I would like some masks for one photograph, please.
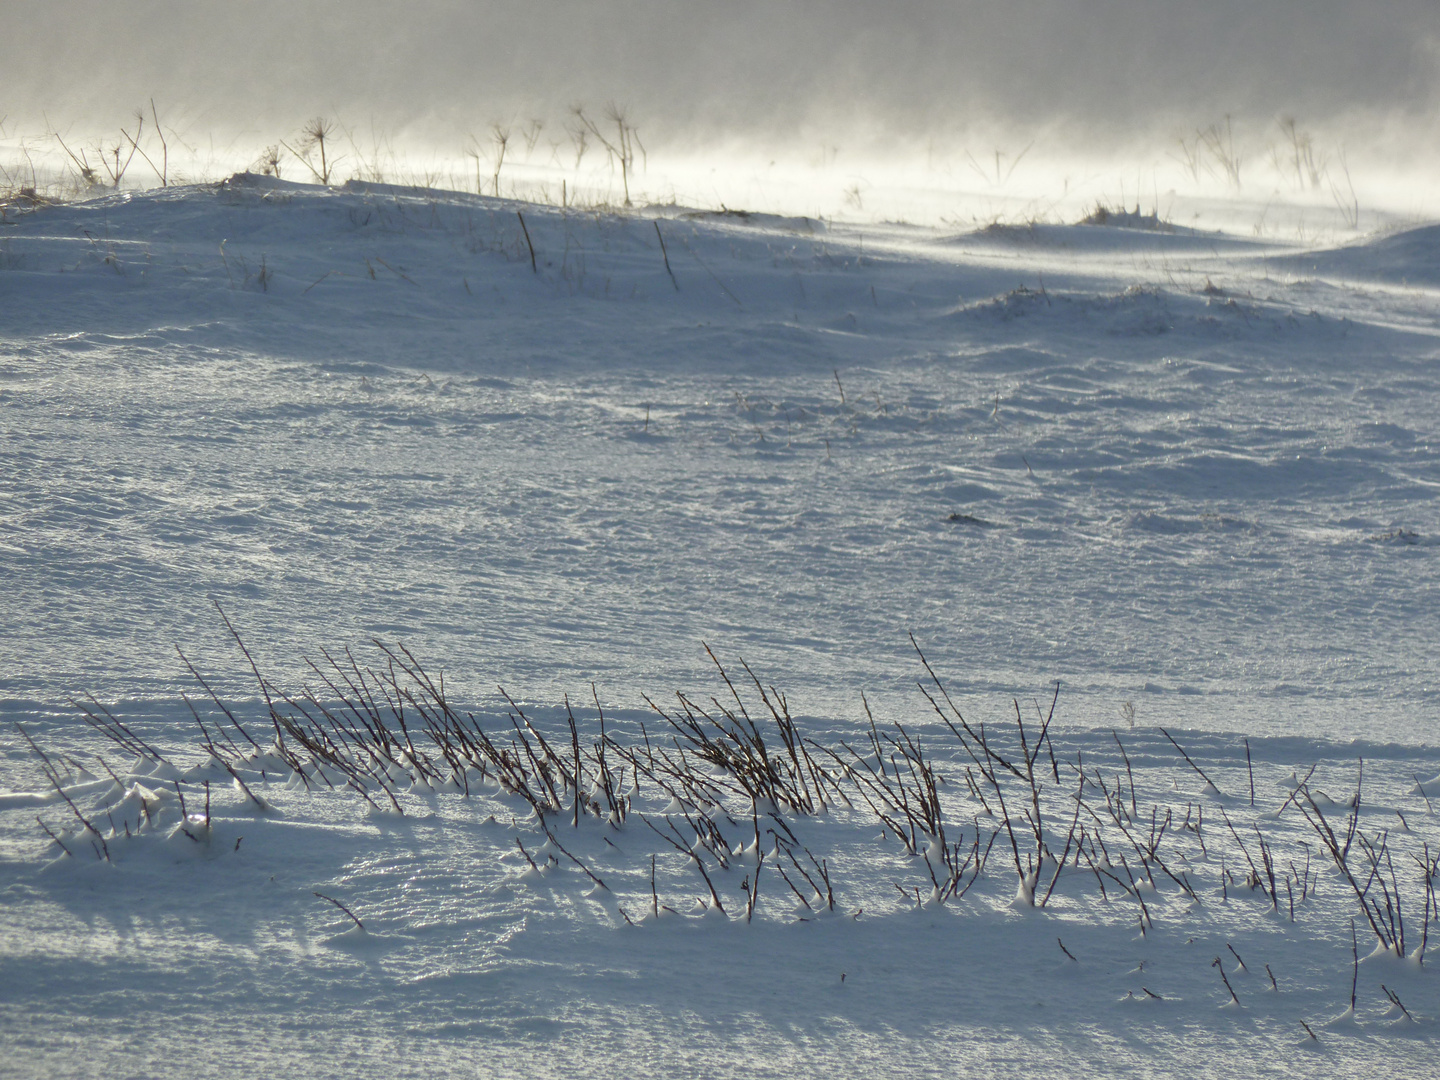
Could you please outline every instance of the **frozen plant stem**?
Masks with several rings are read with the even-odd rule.
[[[668,252],[663,235],[658,220],[653,222],[660,245],[665,268],[674,286],[675,291],[679,292],[679,286],[668,259]]]
[[[532,266],[532,272],[538,274],[538,267],[535,250],[522,213],[517,210],[517,216],[529,251],[530,259]]]
[[[356,927],[362,931],[364,930],[363,924],[359,918],[345,905],[332,897],[314,890],[313,895],[332,904],[341,911],[355,923]]]
[[[1234,990],[1229,981],[1223,969],[1223,965],[1220,958],[1217,955],[1212,962],[1212,967],[1216,968],[1220,975],[1227,991],[1230,994],[1231,1002],[1238,1006],[1240,1004]]]
[[[1227,949],[1230,951],[1237,961],[1239,969],[1243,971],[1249,971],[1243,960],[1233,946],[1233,945],[1227,943]]]
[[[1409,1020],[1413,1022],[1414,1018],[1409,1011],[1404,1005],[1397,994],[1382,983],[1381,988],[1393,1005],[1400,1010],[1403,1015]]]
[[[1353,961],[1352,972],[1352,988],[1350,998],[1350,1009],[1353,1016],[1356,1007],[1358,980],[1358,943],[1356,935],[1355,922],[1351,916],[1350,923],[1352,938],[1352,957]]]
[[[1202,779],[1209,788],[1219,793],[1219,787],[1213,783],[1208,776],[1194,761],[1171,735],[1165,729],[1161,728],[1161,733],[1176,749],[1190,766]]]

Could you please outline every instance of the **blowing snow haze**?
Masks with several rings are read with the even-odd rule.
[[[939,137],[1002,125],[1049,131],[1073,144],[1131,142],[1231,115],[1265,121],[1293,114],[1309,125],[1338,131],[1362,118],[1373,131],[1377,117],[1429,129],[1436,107],[1440,16],[1426,0],[1387,0],[1361,5],[1332,0],[1081,0],[859,2],[855,0],[707,3],[646,0],[548,0],[527,4],[431,0],[402,6],[368,0],[342,4],[295,0],[219,4],[171,0],[59,0],[27,8],[0,44],[11,122],[109,126],[150,98],[191,122],[190,138],[223,131],[271,136],[318,112],[339,113],[349,122],[445,138],[509,117],[561,116],[572,103],[624,102],[651,137],[673,144],[734,134],[754,139],[782,138],[798,129],[838,143],[881,135]]]

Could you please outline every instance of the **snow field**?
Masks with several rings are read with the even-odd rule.
[[[1138,701],[1142,721],[1268,732],[1299,722],[1328,737],[1365,714],[1368,737],[1403,740],[1432,700],[1434,457],[1427,231],[1330,253],[1212,234],[1083,226],[988,230],[964,236],[658,208],[636,216],[578,213],[435,192],[355,186],[342,192],[239,176],[225,185],[118,196],[30,213],[3,237],[10,262],[4,402],[13,423],[4,533],[13,588],[0,647],[11,697],[62,702],[83,685],[146,701],[185,686],[170,646],[224,648],[207,597],[242,605],[268,669],[299,670],[293,650],[390,635],[465,672],[486,670],[537,690],[564,669],[613,687],[653,686],[656,670],[701,677],[694,641],[735,642],[819,712],[852,708],[857,690],[904,697],[913,678],[906,629],[974,658],[957,693],[989,696],[1062,678],[1076,720],[1112,724],[1121,701]],[[211,669],[234,691],[249,673]],[[539,254],[533,272],[519,216]]]
[[[0,676],[7,735],[0,745],[0,1038],[18,1075],[150,1074],[183,1059],[194,1075],[742,1075],[1022,1073],[1038,1053],[1105,1075],[1426,1075],[1440,1006],[1427,968],[1440,765],[1434,717],[1436,412],[1433,230],[1423,228],[1334,250],[1131,223],[947,232],[651,207],[625,216],[373,185],[332,190],[245,178],[35,209],[0,232],[0,456]],[[266,681],[272,715],[212,601],[232,616]],[[233,724],[172,650],[175,642],[237,717]],[[1332,828],[1367,907],[1325,847]],[[1404,959],[1375,946],[1405,924]],[[905,631],[937,666],[942,695]]]
[[[1440,792],[1440,757],[1417,779],[1414,753],[1279,740],[1252,741],[1145,730],[1052,734],[1043,710],[1020,724],[994,716],[984,727],[949,710],[905,727],[832,724],[811,741],[774,688],[717,680],[710,695],[683,693],[668,714],[605,716],[590,709],[481,718],[456,712],[412,656],[380,655],[409,669],[327,666],[331,679],[350,671],[349,693],[328,701],[266,685],[277,712],[236,722],[215,702],[191,719],[200,741],[184,759],[151,746],[147,730],[173,735],[175,721],[117,718],[91,706],[94,724],[134,765],[92,772],[68,755],[51,755],[52,788],[3,798],[9,827],[38,810],[51,858],[42,873],[5,891],[8,902],[120,918],[144,894],[162,923],[179,915],[199,942],[233,919],[299,964],[368,973],[378,986],[466,985],[490,975],[518,987],[544,1016],[570,1016],[578,1007],[662,1009],[672,992],[712,1030],[737,1008],[764,1032],[838,1022],[863,1043],[877,1024],[927,1040],[943,1036],[950,1007],[990,1034],[958,1059],[989,1062],[1001,1032],[1066,1040],[1097,1031],[1147,1041],[1161,1052],[1196,1028],[1284,1056],[1303,1040],[1332,1067],[1381,1054],[1400,1065],[1433,1043],[1428,1027],[1440,1001],[1424,964],[1439,843],[1430,791]],[[1358,1014],[1349,1014],[1352,918],[1358,925]],[[169,899],[198,891],[217,912],[181,915]],[[1354,842],[1338,861],[1326,853],[1325,829]],[[1340,862],[1367,893],[1364,914]],[[841,1003],[863,996],[869,1024]],[[28,947],[49,954],[57,943],[37,933]],[[796,995],[778,1018],[769,1011],[777,996]],[[224,954],[222,940],[195,947]]]

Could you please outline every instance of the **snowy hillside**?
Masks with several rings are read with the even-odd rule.
[[[1084,225],[997,226],[970,233],[654,206],[612,213],[356,183],[329,189],[240,174],[227,182],[6,209],[0,237],[0,863],[0,1074],[386,1075],[871,1076],[1033,1072],[1036,1059],[1107,1075],[1428,1075],[1440,1003],[1429,956],[1440,795],[1437,291],[1433,226],[1332,249],[1184,228],[1131,213]]]

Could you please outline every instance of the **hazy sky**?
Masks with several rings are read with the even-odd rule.
[[[1433,114],[1440,66],[1440,3],[1435,0],[1013,0],[998,4],[979,0],[731,0],[727,3],[686,0],[425,0],[404,4],[362,0],[48,0],[39,4],[0,0],[6,31],[0,39],[0,112],[26,123],[46,113],[54,124],[107,123],[153,95],[162,108],[224,126],[287,129],[314,112],[339,112],[352,124],[372,118],[388,126],[481,127],[495,119],[562,112],[572,102],[623,101],[654,135],[710,134],[719,129],[784,131],[799,123],[844,128],[859,119],[906,134],[996,121],[1125,132],[1173,122],[1200,123],[1227,113],[1271,117],[1290,112],[1313,124],[1358,110]]]

